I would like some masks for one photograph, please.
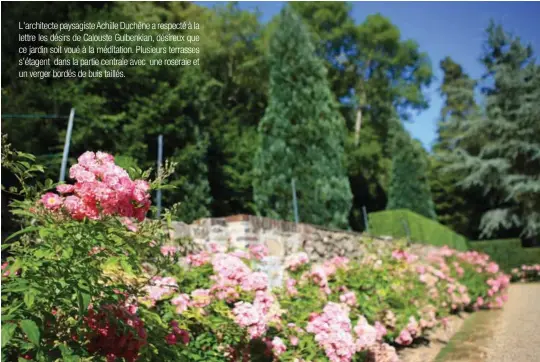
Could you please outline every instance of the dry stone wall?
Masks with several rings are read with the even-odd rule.
[[[337,230],[331,230],[309,224],[295,223],[248,215],[235,215],[223,218],[212,218],[200,219],[189,225],[181,222],[175,222],[171,231],[171,239],[188,238],[192,240],[191,244],[186,245],[186,252],[192,252],[205,249],[205,245],[212,242],[235,249],[245,250],[251,245],[264,244],[268,247],[270,259],[279,264],[285,257],[291,254],[302,251],[306,252],[312,260],[316,261],[335,256],[346,256],[350,258],[361,257],[365,251],[366,242],[375,242],[377,247],[386,248],[392,247],[393,241],[389,237],[370,238],[360,233]],[[412,246],[417,254],[425,254],[435,247],[417,244]]]
[[[234,249],[245,250],[251,245],[264,244],[268,249],[270,255],[263,259],[257,268],[267,274],[271,286],[282,286],[284,271],[284,259],[289,255],[302,251],[307,253],[310,259],[315,262],[335,256],[345,256],[349,258],[361,258],[366,251],[368,243],[374,243],[377,249],[392,248],[395,242],[389,237],[381,237],[375,238],[359,233],[337,230],[331,230],[309,224],[295,223],[248,215],[236,215],[223,218],[211,218],[201,219],[189,225],[181,222],[174,222],[170,234],[172,242],[182,247],[181,252],[186,254],[206,250],[209,243],[213,243]],[[414,243],[411,247],[414,253],[420,256],[425,256],[436,247]]]

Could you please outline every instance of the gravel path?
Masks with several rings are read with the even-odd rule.
[[[511,284],[509,292],[509,299],[502,310],[484,310],[476,312],[468,316],[464,315],[465,322],[456,316],[451,316],[451,329],[445,330],[438,327],[429,338],[432,343],[416,348],[406,348],[401,351],[400,355],[402,362],[477,362],[540,362],[540,283],[531,283],[529,284]],[[450,339],[448,345],[444,343]],[[459,328],[459,333],[455,333]]]
[[[540,362],[540,283],[530,284],[513,284],[510,286],[508,302],[505,305],[497,327],[494,332],[494,336],[489,345],[488,352],[488,362]]]

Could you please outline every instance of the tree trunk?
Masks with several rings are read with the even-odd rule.
[[[355,130],[355,146],[358,146],[359,142],[359,133],[360,133],[362,118],[362,114],[361,109],[359,106],[356,117]]]

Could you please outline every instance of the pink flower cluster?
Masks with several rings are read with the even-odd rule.
[[[239,297],[237,286],[246,291],[266,290],[268,287],[268,279],[265,273],[257,272],[252,272],[250,268],[237,256],[231,254],[217,253],[213,258],[211,262],[215,273],[211,278],[215,283],[211,288],[212,293],[219,299],[225,299],[230,302],[234,302]]]
[[[275,356],[278,356],[285,352],[287,348],[286,347],[286,346],[281,339],[282,338],[276,337],[274,337],[271,343],[272,345],[272,350]]]
[[[150,302],[151,305],[155,305],[156,302],[162,299],[171,295],[178,289],[178,285],[176,281],[173,277],[166,277],[154,276],[148,285],[143,288],[148,295],[142,300]]]
[[[251,272],[250,268],[239,258],[230,254],[220,253],[215,255],[212,261],[212,265],[215,272],[220,278],[228,280],[235,283],[241,283]]]
[[[409,322],[405,328],[401,331],[399,335],[395,340],[396,343],[403,345],[410,345],[416,337],[420,336],[421,332],[421,328],[415,317],[411,316],[409,319]]]
[[[240,326],[248,329],[248,332],[251,338],[258,338],[262,336],[266,331],[267,326],[264,312],[260,305],[254,305],[250,303],[244,302],[238,302],[233,309],[234,319],[236,323]]]
[[[488,296],[492,296],[501,290],[505,289],[509,284],[510,279],[507,275],[501,274],[496,278],[494,279],[492,278],[488,279],[486,283],[491,287],[488,291]]]
[[[407,262],[408,263],[412,263],[418,260],[418,256],[413,254],[411,254],[403,250],[397,249],[399,250],[394,250],[392,253],[392,257],[397,260],[403,260]]]
[[[338,269],[346,269],[350,261],[347,257],[336,256],[331,259],[325,262],[324,264],[328,269],[328,267]]]
[[[197,289],[193,291],[192,290],[191,296],[192,300],[190,304],[190,306],[197,308],[203,308],[210,304],[211,303],[211,299],[210,290],[204,289]]]
[[[197,289],[191,292],[191,296],[186,294],[180,294],[171,299],[171,304],[176,307],[176,312],[180,314],[184,312],[189,308],[203,308],[209,305],[214,298],[232,303],[236,302],[240,296],[240,290],[248,292],[255,292],[254,304],[238,304],[236,321],[242,326],[249,326],[250,334],[256,336],[266,331],[266,323],[271,319],[268,312],[275,300],[267,291],[269,286],[267,274],[260,272],[254,272],[244,263],[240,257],[233,252],[225,253],[219,248],[215,248],[216,254],[204,251],[200,253],[188,255],[186,259],[187,264],[196,267],[211,263],[215,274],[209,277],[214,282],[209,289]],[[152,300],[158,300],[169,290],[164,290],[162,285],[148,287]],[[257,314],[262,323],[252,325],[250,318]],[[264,255],[266,249],[259,247],[252,251],[259,256]]]
[[[387,332],[385,327],[380,323],[376,321],[375,326],[369,324],[365,317],[361,316],[353,330],[351,322],[348,315],[348,309],[345,305],[329,302],[320,314],[313,314],[306,328],[308,332],[315,334],[315,339],[320,347],[324,349],[326,355],[331,362],[350,362],[355,354],[362,351],[368,351],[368,355],[371,361],[376,362],[396,362],[399,360],[395,351],[392,347],[381,342],[383,337]]]
[[[521,270],[526,271],[535,271],[540,272],[540,264],[537,264],[533,265],[523,265],[521,266]]]
[[[421,318],[419,324],[421,329],[431,328],[435,327],[438,323],[436,309],[433,305],[428,305],[422,309],[420,315],[421,313]]]
[[[468,252],[463,252],[457,253],[457,258],[468,263],[480,267],[480,269],[484,268],[488,266],[489,258],[490,257],[486,254],[480,253],[476,251],[466,251]],[[491,266],[492,269],[495,266]]]
[[[523,282],[526,281],[531,281],[540,280],[540,264],[536,264],[534,265],[523,265],[519,268],[514,268],[511,272],[512,280],[516,281],[518,280]]]
[[[211,257],[210,253],[204,251],[197,254],[191,254],[186,257],[186,261],[188,265],[191,265],[195,267],[201,266],[207,264],[211,261]]]
[[[355,326],[354,330],[357,336],[356,345],[357,351],[363,351],[368,349],[378,341],[381,336],[382,330],[370,325],[364,316],[360,316],[356,326]]]
[[[404,278],[397,291],[405,291],[418,286],[409,273],[416,271],[419,280],[426,285],[428,303],[411,296],[407,301],[418,308],[418,312],[411,316],[405,326],[398,325],[396,316],[391,310],[377,311],[386,313],[381,321],[370,324],[365,317],[359,316],[354,328],[349,316],[350,308],[359,307],[357,297],[364,296],[347,284],[347,277],[342,271],[351,271],[360,266],[344,257],[335,257],[320,264],[308,265],[309,260],[305,252],[286,258],[285,266],[291,272],[302,270],[302,275],[291,273],[284,283],[285,298],[300,295],[299,290],[304,292],[305,283],[314,283],[322,290],[321,298],[332,300],[338,299],[340,303],[328,302],[321,313],[311,313],[306,331],[313,334],[316,342],[331,362],[350,362],[356,353],[361,352],[372,362],[394,362],[398,360],[395,350],[382,342],[388,328],[394,333],[399,333],[393,342],[406,346],[422,335],[423,331],[445,321],[437,316],[438,308],[459,309],[472,306],[481,307],[493,307],[503,303],[505,299],[501,292],[507,287],[510,278],[499,271],[498,265],[489,261],[484,254],[472,252],[461,253],[448,248],[441,248],[426,259],[418,260],[417,256],[404,250],[393,250],[392,257],[400,267],[392,269],[390,263],[386,264],[395,278]],[[178,293],[169,301],[180,315],[190,308],[205,308],[214,300],[224,300],[231,305],[234,323],[243,328],[251,339],[260,339],[267,344],[266,352],[277,358],[300,343],[300,334],[305,332],[284,315],[274,294],[270,292],[268,278],[265,273],[253,271],[247,264],[265,258],[267,249],[260,245],[249,247],[247,251],[225,252],[222,247],[216,246],[207,251],[187,256],[186,263],[192,267],[197,267],[210,264],[213,270],[212,283],[207,289],[196,289],[190,295]],[[468,288],[459,282],[471,268],[465,264],[470,264],[485,276],[489,288],[486,295],[471,300]],[[176,290],[174,281],[159,276],[148,288],[149,298],[154,301],[169,297]],[[167,343],[175,344],[179,335],[171,332],[167,337]],[[382,253],[373,256],[373,263],[382,265]],[[277,337],[272,332],[277,330],[281,332]],[[210,308],[201,313],[213,313]],[[239,297],[252,295],[253,299]]]
[[[177,253],[178,253],[180,249],[178,246],[170,245],[164,245],[160,247],[160,252],[165,256],[173,256]]]
[[[249,247],[249,251],[252,257],[256,260],[261,260],[268,255],[268,249],[265,245],[259,244],[257,245],[250,245]]]
[[[352,307],[358,306],[357,305],[357,301],[356,294],[353,292],[351,290],[340,295],[340,302],[344,303]]]
[[[495,295],[505,290],[508,286],[510,282],[510,276],[503,274],[499,274],[496,278],[492,278],[488,279],[486,283],[490,287],[487,292],[488,296],[491,297],[495,296],[494,302],[489,302],[487,305],[488,308],[502,308],[503,304],[507,301],[507,295]]]
[[[285,283],[287,292],[290,296],[294,296],[298,295],[298,291],[296,288],[297,281],[295,279],[289,278],[288,278]]]
[[[395,349],[395,348],[385,343],[377,343],[372,346],[369,350],[368,357],[368,362],[399,362],[399,358]]]
[[[308,273],[303,276],[304,279],[309,278],[316,284],[320,287],[323,292],[327,294],[331,294],[331,290],[329,287],[329,278],[333,276],[339,268],[340,269],[346,270],[349,262],[349,259],[342,257],[335,257],[331,259],[326,261],[322,265],[318,264],[313,265],[311,269]]]
[[[285,268],[291,271],[295,271],[299,269],[301,266],[306,264],[309,262],[309,258],[307,254],[304,252],[298,252],[300,253],[293,254],[286,258],[285,263]]]
[[[80,220],[87,218],[97,220],[103,217],[112,215],[138,219],[139,221],[143,221],[150,206],[149,184],[145,181],[139,180],[132,181],[126,171],[115,164],[113,156],[102,152],[86,152],[78,158],[78,163],[72,166],[70,170],[70,177],[76,180],[75,185],[58,185],[57,190],[62,196],[52,193],[47,193],[41,197],[41,203],[48,209],[52,211],[65,210],[73,219]]]
[[[331,276],[327,273],[332,270],[330,270],[320,265],[314,265],[311,270],[309,274],[309,276],[313,281],[316,284],[326,293],[330,295],[331,291],[328,285],[328,277]]]
[[[254,272],[250,274],[245,278],[244,278],[241,284],[243,290],[248,291],[254,291],[263,290],[263,291],[267,289],[269,284],[268,278],[266,274],[262,272]]]
[[[348,311],[342,305],[330,302],[325,307],[322,313],[313,317],[307,325],[306,330],[311,333],[315,334],[315,339],[321,348],[323,348],[327,356],[331,362],[348,362],[352,360],[352,356],[356,353],[356,346],[352,332],[352,327],[351,322],[348,316]]]
[[[187,310],[190,305],[190,296],[187,294],[183,293],[178,295],[172,299],[171,300],[171,304],[175,306],[176,306],[176,313],[181,314],[185,311]]]
[[[4,271],[9,265],[9,263],[8,262],[4,262],[1,266],[2,273],[2,277],[6,277],[10,275],[10,271],[8,270]]]

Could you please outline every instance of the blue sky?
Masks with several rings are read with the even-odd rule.
[[[474,78],[480,77],[484,71],[478,60],[481,53],[485,29],[491,19],[501,23],[506,30],[520,37],[524,41],[532,44],[536,55],[540,50],[540,2],[352,2],[352,15],[357,24],[363,22],[367,15],[378,13],[388,17],[400,30],[404,39],[410,38],[417,41],[421,50],[427,52],[431,59],[436,79],[426,92],[430,100],[430,108],[417,115],[412,123],[406,124],[407,129],[429,149],[436,136],[436,122],[443,102],[438,94],[442,74],[438,67],[439,61],[448,55],[464,67],[465,71]],[[279,12],[285,2],[240,2],[240,8],[254,11],[258,9],[261,13],[261,21],[266,22]],[[217,2],[197,2],[200,4],[212,7]]]

